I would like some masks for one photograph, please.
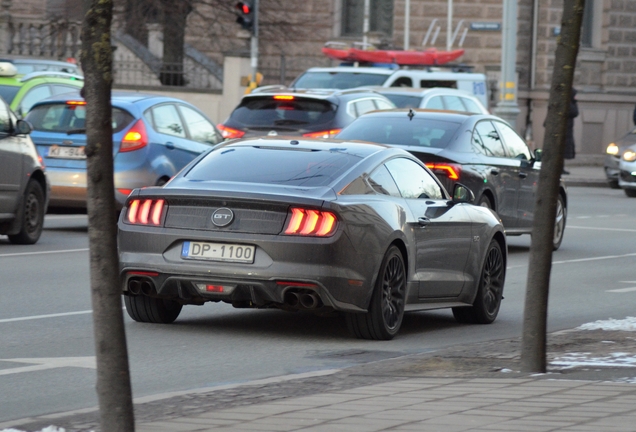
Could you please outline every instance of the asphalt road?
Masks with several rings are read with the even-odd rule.
[[[134,393],[137,397],[310,371],[336,368],[471,342],[510,338],[521,335],[530,236],[509,238],[509,259],[504,301],[498,320],[492,325],[459,325],[446,310],[407,314],[401,332],[395,340],[386,342],[361,341],[350,337],[341,317],[324,317],[270,310],[239,310],[223,304],[186,307],[173,325],[156,325],[135,323],[125,315]],[[41,414],[72,410],[96,405],[94,357],[87,248],[86,215],[48,215],[46,229],[39,243],[33,246],[12,246],[0,235],[0,422]],[[597,319],[622,318],[632,315],[636,294],[636,278],[632,275],[636,249],[636,217],[633,210],[636,200],[627,198],[622,191],[603,188],[572,188],[570,192],[568,223],[562,248],[554,256],[550,296],[549,331],[571,328]]]

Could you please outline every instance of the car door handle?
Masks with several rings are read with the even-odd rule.
[[[422,217],[418,218],[418,224],[423,227],[425,227],[430,224],[430,219],[425,217]]]
[[[518,174],[520,178],[525,178],[529,175],[527,173],[523,172],[519,172],[519,174]]]
[[[168,149],[173,150],[175,147],[174,143],[170,142],[166,142],[165,144]]]
[[[493,169],[490,172],[491,174],[495,176],[499,175],[499,170]]]

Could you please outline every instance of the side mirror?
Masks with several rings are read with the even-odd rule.
[[[16,123],[14,131],[15,134],[21,135],[25,134],[29,134],[33,129],[31,125],[28,121],[22,119],[18,119]]]
[[[534,161],[537,162],[541,162],[542,154],[542,149],[535,149],[534,152]]]
[[[453,190],[453,194],[452,201],[454,204],[461,203],[473,203],[475,199],[474,193],[470,189],[464,185],[460,183],[455,183]]]

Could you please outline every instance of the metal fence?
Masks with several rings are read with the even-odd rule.
[[[183,63],[164,63],[159,61],[147,63],[138,59],[114,60],[114,81],[115,85],[130,86],[159,87],[167,86],[185,89],[210,90],[222,90],[222,84],[214,74],[204,67],[186,57]]]

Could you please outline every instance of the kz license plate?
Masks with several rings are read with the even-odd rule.
[[[254,263],[255,246],[251,246],[232,244],[219,243],[197,242],[187,241],[183,243],[181,257],[185,259],[204,260],[229,262]]]
[[[74,147],[53,145],[49,149],[48,158],[74,159],[86,159],[85,150],[85,146],[79,147]]]

